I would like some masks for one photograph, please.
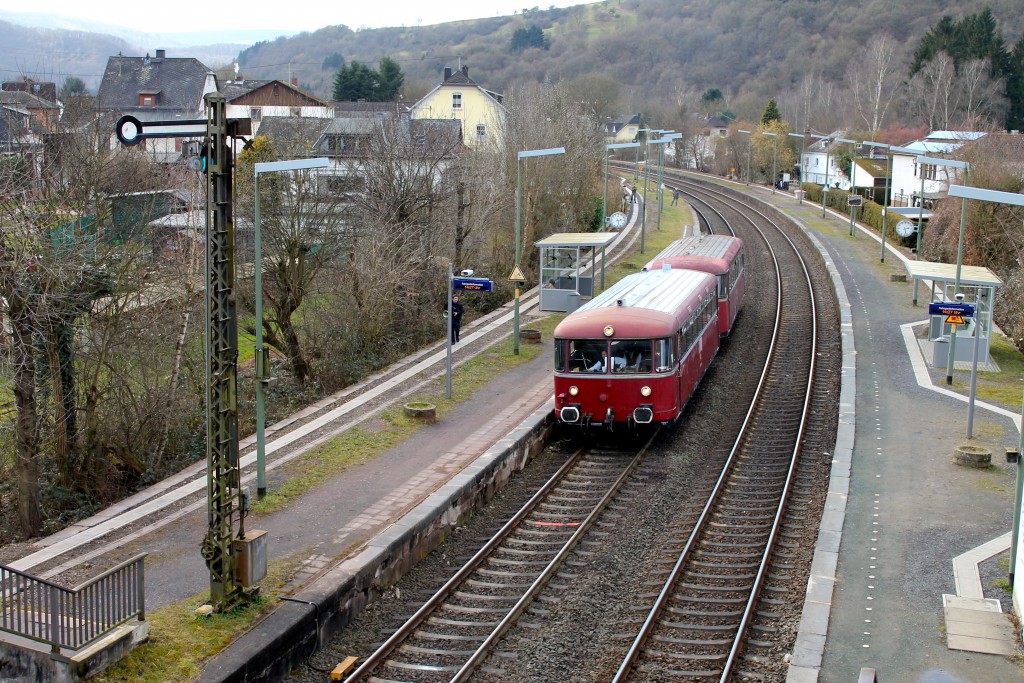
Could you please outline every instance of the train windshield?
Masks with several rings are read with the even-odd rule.
[[[609,372],[613,374],[650,373],[653,367],[652,340],[585,340],[560,340],[555,346],[555,372],[605,374]]]

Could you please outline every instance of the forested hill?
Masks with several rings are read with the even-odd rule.
[[[503,93],[520,80],[574,80],[586,75],[607,75],[624,85],[622,105],[637,110],[651,99],[670,100],[682,83],[698,91],[717,87],[728,95],[737,114],[749,108],[758,113],[767,98],[796,86],[808,73],[820,74],[823,81],[841,84],[850,64],[861,58],[872,36],[885,32],[899,44],[898,60],[907,65],[922,36],[946,14],[958,18],[990,8],[1006,43],[1012,48],[1024,29],[1020,0],[787,0],[607,0],[601,3],[559,9],[529,10],[513,16],[424,26],[353,31],[342,25],[253,45],[238,57],[245,76],[253,78],[298,78],[299,83],[322,97],[330,97],[333,78],[339,66],[357,60],[374,68],[385,55],[397,60],[406,75],[406,99],[414,99],[436,85],[445,66],[469,65],[471,77],[489,89]],[[545,47],[512,48],[516,30],[543,28]]]

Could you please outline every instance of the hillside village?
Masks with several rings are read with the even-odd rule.
[[[90,114],[100,130],[127,113],[144,122],[205,119],[205,95],[218,91],[226,97],[228,118],[252,121],[250,139],[261,136],[271,139],[294,136],[299,129],[309,142],[308,155],[330,158],[330,167],[320,173],[325,189],[357,188],[360,184],[353,162],[378,123],[386,119],[411,122],[402,128],[411,139],[425,140],[430,130],[456,129],[463,150],[501,145],[505,113],[502,95],[475,82],[466,66],[444,69],[436,86],[418,102],[329,102],[302,90],[297,81],[247,79],[241,74],[221,83],[212,70],[194,58],[167,56],[165,49],[140,57],[110,57],[96,98],[81,95],[66,103],[57,100],[57,85],[25,79],[3,82],[0,92],[0,148],[6,156],[19,155],[33,160],[37,175],[45,160],[45,137],[68,127],[82,127]],[[882,148],[860,144],[855,147],[836,142],[846,137],[846,131],[807,131],[786,145],[802,147],[791,168],[779,167],[773,183],[807,182],[873,196],[891,180],[893,206],[918,206],[922,180],[926,205],[941,197],[951,178],[947,168],[927,167],[922,179],[914,157],[919,154],[950,158],[961,147],[987,135],[982,131],[930,131],[924,137],[899,141],[890,165]],[[695,114],[691,135],[666,148],[668,164],[739,177],[750,173],[734,149],[723,142],[740,127],[715,115]],[[165,164],[186,163],[200,152],[195,138],[148,139],[143,148],[152,161]],[[641,114],[605,120],[602,131],[609,145],[643,138]],[[110,151],[116,151],[117,140],[109,138]]]

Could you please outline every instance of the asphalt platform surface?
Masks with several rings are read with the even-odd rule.
[[[892,281],[891,275],[907,274],[901,260],[890,250],[882,263],[880,242],[859,230],[851,237],[848,222],[831,214],[823,219],[820,205],[799,204],[791,194],[752,192],[797,220],[824,244],[840,273],[851,307],[856,350],[856,422],[849,490],[830,619],[819,681],[830,683],[857,681],[861,668],[874,668],[881,683],[998,683],[1024,680],[1021,667],[1009,657],[947,648],[942,594],[957,594],[952,559],[1011,530],[1015,466],[1005,463],[1005,450],[1016,448],[1019,436],[1015,424],[1009,418],[976,407],[972,440],[966,439],[967,404],[920,385],[914,375],[901,326],[927,320],[928,289],[922,286],[917,307],[913,306],[913,282]],[[983,597],[999,600],[1004,612],[1011,613],[1010,594],[993,584],[1007,576],[1007,551],[981,564]],[[992,449],[992,468],[972,470],[953,463],[954,448],[968,443]],[[945,371],[929,370],[932,385],[945,387]],[[956,380],[967,384],[970,372],[957,371]]]

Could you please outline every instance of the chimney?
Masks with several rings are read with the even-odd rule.
[[[444,70],[444,79],[442,80],[446,81],[450,79],[452,75],[452,69],[449,67],[445,67]]]
[[[468,79],[468,66],[463,66],[462,65],[461,70],[464,76],[466,76]]]
[[[156,59],[165,59],[166,51],[165,49],[157,49],[156,52]]]

